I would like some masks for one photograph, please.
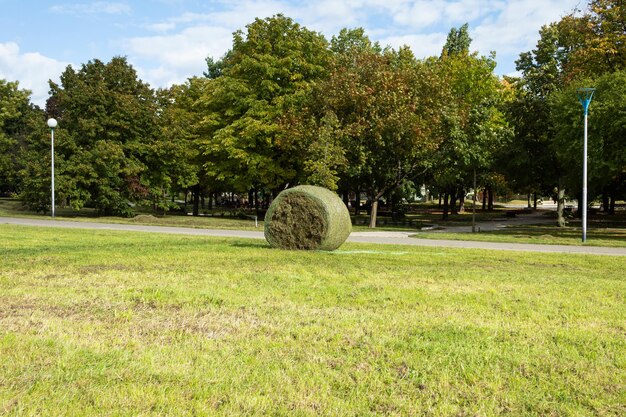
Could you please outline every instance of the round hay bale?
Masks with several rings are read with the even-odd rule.
[[[316,186],[304,185],[282,191],[274,200],[266,213],[264,230],[265,238],[271,246],[284,249],[333,250],[344,243],[351,231],[351,222],[349,213],[345,205],[339,197],[330,190]]]

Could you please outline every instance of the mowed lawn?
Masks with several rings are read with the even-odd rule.
[[[380,415],[489,416],[493,415],[626,416],[626,257],[550,254],[346,244],[337,252],[293,252],[270,249],[263,241],[124,232],[38,228],[0,225],[0,415],[214,415],[357,416]]]

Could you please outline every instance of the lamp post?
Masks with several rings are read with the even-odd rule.
[[[583,177],[582,200],[582,242],[586,242],[587,222],[587,153],[588,131],[588,109],[594,93],[595,88],[581,88],[577,90],[577,96],[583,107],[584,117],[584,131],[583,154]]]
[[[47,124],[51,130],[51,217],[54,218],[55,216],[55,185],[54,162],[54,130],[57,126],[57,122],[53,117],[47,120]]]

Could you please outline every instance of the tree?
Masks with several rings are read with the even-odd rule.
[[[469,27],[467,22],[459,28],[451,28],[451,29],[447,37],[447,39],[442,51],[442,56],[463,55],[468,55],[470,46],[472,40],[469,35]]]
[[[0,78],[0,194],[15,193],[21,190],[19,174],[22,164],[21,155],[26,145],[27,136],[32,132],[32,126],[29,122],[40,113],[29,101],[30,92],[19,88],[18,82],[9,82]]]
[[[59,201],[77,209],[89,204],[104,214],[131,215],[133,204],[149,199],[159,180],[158,161],[150,157],[151,145],[157,133],[156,104],[153,90],[139,79],[134,69],[121,57],[116,57],[106,64],[98,60],[89,61],[76,71],[69,65],[61,76],[61,84],[51,83],[51,103],[58,114],[59,126],[56,137],[58,141],[56,148],[58,167],[57,182]],[[26,196],[28,202],[37,205],[36,196]]]
[[[522,79],[510,79],[506,81],[511,85],[511,100],[506,102],[506,115],[514,131],[513,139],[500,155],[498,165],[502,167],[501,172],[506,176],[509,186],[513,191],[530,195],[551,195],[558,175],[556,158],[550,142],[554,136],[550,133],[552,128],[546,116],[548,104],[531,93]]]
[[[576,99],[576,88],[585,85],[595,85],[597,89],[589,112],[588,171],[588,180],[590,201],[602,193],[605,197],[605,208],[610,212],[614,212],[615,200],[624,194],[626,177],[626,118],[623,110],[626,106],[626,70],[613,73],[607,73],[593,80],[582,80],[554,94],[551,100],[553,122],[556,131],[555,142],[559,151],[558,157],[567,168],[565,180],[570,188],[580,194],[582,187],[582,159],[583,117],[581,105]]]
[[[592,177],[598,178],[597,184],[598,190],[604,195],[604,208],[610,214],[614,214],[616,199],[626,199],[626,115],[624,111],[626,107],[626,70],[621,70],[614,73],[606,73],[595,80],[594,84],[597,88],[597,95],[593,110],[594,135],[593,148],[597,150],[593,170],[598,173]]]
[[[430,63],[438,73],[446,99],[441,110],[441,127],[444,140],[434,158],[434,180],[440,189],[444,190],[444,220],[448,214],[448,196],[454,211],[458,196],[462,208],[465,191],[472,184],[476,171],[486,170],[491,166],[496,154],[508,137],[508,126],[501,108],[504,86],[493,73],[495,62],[493,57],[482,57],[475,53],[469,53],[469,44],[471,40],[467,33],[467,25],[463,25],[459,30],[452,29],[439,59],[431,59]]]
[[[343,178],[345,183],[344,192],[346,199],[349,192],[349,183],[359,183],[358,170],[359,161],[353,152],[346,152],[350,147],[349,138],[344,137],[340,122],[336,114],[325,105],[327,80],[321,80],[316,88],[310,89],[295,106],[289,109],[280,120],[286,132],[285,137],[290,137],[292,141],[302,144],[304,150],[302,180],[308,184],[323,186],[335,191],[338,187],[338,182]],[[331,39],[330,46],[331,57],[328,65],[330,73],[334,73],[335,69],[354,65],[355,56],[361,53],[368,53],[379,54],[383,51],[377,43],[372,43],[362,28],[350,29],[343,28],[339,34]]]
[[[327,43],[321,34],[310,31],[281,14],[264,20],[258,19],[246,27],[248,32],[238,31],[234,34],[232,50],[217,64],[213,64],[209,71],[214,77],[205,86],[197,108],[205,114],[200,123],[200,140],[205,161],[204,166],[207,176],[216,180],[228,179],[240,191],[262,187],[277,191],[298,181],[302,176],[305,147],[289,135],[280,119],[292,108],[299,106],[317,80],[325,77],[328,58]]]
[[[540,38],[534,50],[520,54],[520,58],[516,62],[518,71],[522,72],[523,77],[519,87],[516,101],[510,110],[514,115],[516,133],[515,148],[520,151],[516,155],[528,155],[523,159],[516,158],[510,166],[510,171],[519,173],[536,172],[527,179],[521,179],[522,186],[547,189],[551,181],[557,189],[557,224],[561,227],[565,226],[564,210],[565,192],[563,180],[565,166],[558,156],[560,151],[555,146],[556,131],[553,124],[552,108],[549,100],[551,96],[567,85],[569,77],[565,71],[569,57],[567,47],[563,46],[565,37],[561,34],[559,25],[555,23],[541,27]],[[570,38],[569,45],[573,43]]]
[[[544,189],[547,183],[546,178],[554,177],[553,181],[558,184],[558,225],[565,226],[563,214],[565,193],[564,186],[568,182],[576,191],[579,181],[572,180],[578,174],[571,169],[575,168],[569,155],[573,138],[565,139],[565,132],[570,132],[559,117],[569,120],[580,112],[569,114],[573,109],[565,102],[574,95],[573,86],[579,86],[584,77],[596,78],[605,73],[611,73],[626,67],[626,35],[625,28],[626,7],[619,0],[591,0],[587,11],[580,16],[575,11],[556,22],[542,28],[540,32],[541,37],[535,50],[521,54],[516,67],[523,75],[517,109],[516,125],[521,148],[529,152],[530,170],[535,166],[542,177]],[[518,167],[517,172],[524,171]],[[559,116],[553,115],[556,110]]]
[[[341,138],[341,145],[345,151],[351,176],[359,178],[371,201],[370,227],[376,227],[377,210],[380,199],[425,166],[426,155],[438,147],[438,137],[435,131],[437,114],[432,105],[438,96],[436,80],[429,67],[419,64],[408,49],[377,51],[364,40],[357,37],[357,42],[351,42],[352,46],[348,48],[337,48],[340,52],[333,61],[329,78],[318,84],[315,105],[319,113],[332,116],[337,120],[336,135]],[[346,39],[354,40],[348,32],[342,32]]]
[[[199,189],[204,178],[198,140],[197,126],[202,116],[200,112],[196,111],[195,106],[201,94],[203,84],[208,81],[204,78],[192,77],[185,84],[172,86],[168,89],[157,91],[157,97],[159,105],[158,116],[160,132],[154,142],[149,145],[151,149],[149,153],[153,159],[150,164],[158,163],[161,167],[158,171],[160,178],[156,183],[161,184],[163,188],[162,193],[175,195],[180,192],[186,193],[193,189],[194,203],[193,215],[198,215]],[[168,209],[168,201],[161,200],[162,208]]]
[[[559,29],[561,46],[567,51],[567,60],[565,66],[565,70],[570,80],[583,77],[592,77],[614,72],[626,68],[626,4],[621,0],[591,0],[586,12],[579,17],[574,12],[561,19],[557,24]]]

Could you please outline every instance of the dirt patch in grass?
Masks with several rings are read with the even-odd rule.
[[[107,265],[105,264],[97,264],[93,265],[89,265],[85,266],[79,268],[79,272],[83,274],[96,274],[109,271],[127,271],[131,270],[136,271],[142,269],[135,266],[131,267],[126,265],[118,264]]]
[[[173,342],[182,335],[216,339],[253,333],[262,327],[262,321],[252,312],[245,309],[231,310],[213,308],[197,311],[183,310],[176,306],[170,308],[162,306],[158,308],[143,304],[122,304],[108,305],[104,303],[86,302],[70,305],[61,305],[25,300],[23,303],[5,302],[0,303],[0,327],[7,331],[21,333],[59,332],[80,333],[85,323],[89,323],[92,333],[89,337],[110,337],[122,339],[142,339],[148,342]]]
[[[157,224],[163,222],[158,217],[151,215],[141,214],[129,219],[133,222],[145,224],[146,223],[153,224]]]

